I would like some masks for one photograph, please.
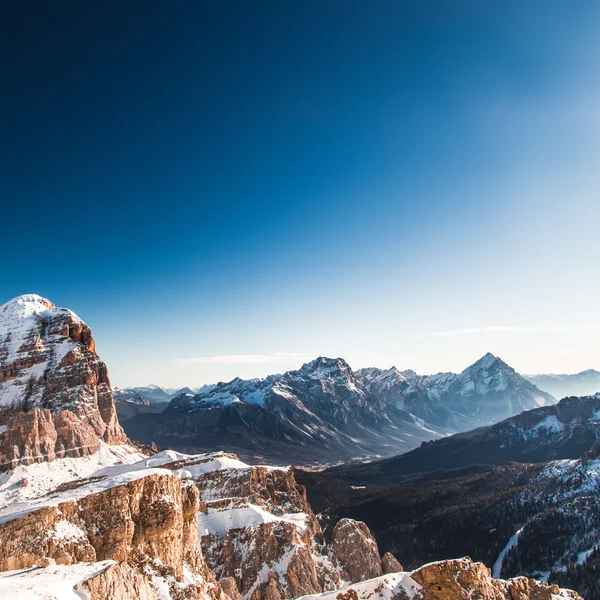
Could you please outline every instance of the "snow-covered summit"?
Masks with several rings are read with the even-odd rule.
[[[0,437],[0,469],[14,462],[50,460],[73,453],[84,454],[96,448],[101,440],[122,443],[125,437],[116,417],[113,397],[106,367],[97,354],[91,329],[72,310],[57,307],[50,301],[36,294],[27,294],[13,299],[0,307],[0,405],[3,409]],[[49,409],[53,415],[47,415],[38,409]]]

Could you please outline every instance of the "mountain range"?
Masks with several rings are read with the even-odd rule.
[[[191,456],[167,449],[161,452],[128,439],[119,425],[107,368],[98,355],[91,330],[77,315],[35,295],[21,296],[0,307],[0,592],[2,599],[55,600],[83,598],[93,600],[271,600],[319,598],[433,600],[456,598],[582,600],[577,593],[527,578],[493,579],[488,568],[467,558],[427,563],[407,572],[390,552],[381,557],[378,544],[365,523],[347,517],[328,523],[325,533],[291,467],[245,465],[235,455],[219,452]],[[342,362],[323,359],[312,366],[313,377],[302,371],[296,384],[310,390],[318,383],[335,388],[341,406],[348,402],[358,412],[369,409],[364,390],[349,389],[354,374]],[[251,396],[258,406],[269,403],[269,389]],[[137,396],[129,404],[150,407],[148,398]],[[173,400],[174,410],[187,399],[197,397],[182,395]],[[223,400],[225,406],[249,403]],[[347,382],[336,381],[344,369]],[[312,392],[312,401],[327,398]]]
[[[320,357],[295,370],[261,379],[244,380],[237,378],[229,382],[217,384],[197,394],[182,394],[174,398],[160,414],[137,414],[122,422],[126,432],[136,439],[186,451],[206,451],[217,447],[236,452],[246,459],[319,464],[393,455],[416,447],[422,442],[497,421],[531,408],[554,404],[555,399],[525,379],[498,357],[489,353],[459,374],[450,373],[422,376],[408,370],[367,368],[354,371],[345,360]]]
[[[549,393],[557,398],[561,398],[569,396],[584,396],[593,395],[600,392],[600,372],[593,369],[589,369],[575,374],[548,374],[524,375],[525,378],[541,389]]]

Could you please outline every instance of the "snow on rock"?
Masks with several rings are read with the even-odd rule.
[[[411,572],[403,572],[388,574],[369,580],[344,586],[340,589],[318,594],[304,596],[297,600],[315,599],[324,600],[378,600],[382,598],[389,600],[466,600],[478,598],[489,600],[513,600],[517,598],[543,598],[549,600],[582,600],[577,593],[522,577],[508,580],[499,580],[491,578],[489,569],[481,563],[474,563],[469,557],[455,560],[445,560],[427,564]]]
[[[209,507],[207,513],[199,512],[198,517],[198,535],[210,535],[225,536],[227,531],[244,527],[255,527],[264,523],[271,523],[275,522],[293,524],[301,532],[305,532],[307,516],[304,512],[285,514],[277,516],[259,506],[248,503],[244,506],[236,506],[232,501],[229,506],[215,508]]]
[[[18,297],[0,307],[0,423],[3,428],[0,432],[0,471],[22,465],[96,453],[101,441],[113,444],[126,443],[127,439],[118,422],[106,366],[99,358],[91,330],[76,314],[65,308],[57,308],[48,300],[33,294]]]
[[[416,600],[420,598],[421,586],[410,578],[410,574],[405,572],[402,572],[385,575],[355,584],[351,584],[344,588],[313,595],[302,596],[299,600],[317,599],[322,600],[369,600],[373,599],[394,600],[401,598],[404,600],[414,599]]]
[[[89,563],[84,562],[71,565],[54,565],[43,568],[33,568],[14,571],[0,572],[0,597],[4,600],[81,600],[87,596],[82,585],[86,580],[103,572],[116,561],[108,561]]]

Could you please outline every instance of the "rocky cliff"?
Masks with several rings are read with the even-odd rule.
[[[56,307],[49,301],[36,295],[25,295],[14,299],[0,307],[0,469],[9,469],[19,464],[52,460],[67,456],[85,456],[97,452],[101,441],[111,444],[126,443],[126,437],[118,422],[106,366],[98,357],[91,329],[70,310]]]

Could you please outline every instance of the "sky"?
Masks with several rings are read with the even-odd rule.
[[[389,1],[277,0],[46,2],[4,4],[1,17],[0,176],[2,264],[0,303],[24,293],[37,293],[77,312],[91,327],[114,384],[183,386],[283,372],[319,355],[344,357],[353,367],[393,365],[423,373],[462,369],[490,350],[521,372],[575,372],[600,366],[599,185],[600,153],[600,4],[594,0]]]

